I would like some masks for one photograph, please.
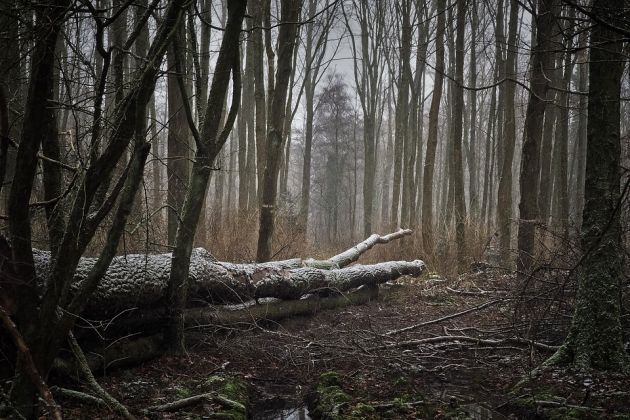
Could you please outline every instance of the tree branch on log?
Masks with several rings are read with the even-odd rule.
[[[363,241],[349,249],[326,260],[305,259],[297,258],[285,260],[251,264],[237,264],[221,262],[218,263],[230,270],[236,271],[241,270],[248,272],[252,272],[261,268],[275,268],[292,269],[308,267],[323,269],[336,269],[343,268],[355,262],[366,252],[378,244],[385,244],[409,235],[413,232],[411,229],[399,229],[399,231],[384,235],[373,234]]]
[[[331,269],[336,268],[343,268],[357,261],[359,257],[377,244],[385,244],[409,235],[413,232],[411,229],[399,229],[398,231],[382,236],[377,234],[373,234],[362,242],[347,250],[339,254],[334,256],[328,260],[320,261],[309,259],[305,261],[305,264],[310,267]]]

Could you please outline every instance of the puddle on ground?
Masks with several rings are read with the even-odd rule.
[[[253,414],[253,419],[256,420],[311,420],[307,406],[301,406],[299,407],[295,407],[270,410],[266,410],[262,412]]]

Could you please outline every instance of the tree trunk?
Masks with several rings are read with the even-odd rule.
[[[488,113],[485,143],[482,198],[481,215],[480,221],[486,227],[486,233],[489,229],[491,217],[490,216],[491,212],[492,182],[491,178],[493,174],[492,172],[494,151],[493,144],[496,116],[496,97],[497,89],[495,85],[490,92],[490,103]],[[498,76],[498,61],[494,67],[494,81]]]
[[[593,21],[590,43],[590,59],[587,150],[584,217],[581,243],[585,257],[578,280],[578,292],[573,320],[566,342],[547,363],[570,363],[582,369],[590,369],[622,371],[628,366],[628,359],[623,344],[623,334],[620,321],[621,311],[621,280],[623,276],[622,264],[624,253],[621,242],[622,228],[620,222],[619,202],[620,198],[620,103],[621,81],[626,58],[622,54],[622,35],[607,25]],[[624,10],[624,0],[595,0],[590,12],[603,22],[613,22]]]
[[[518,240],[518,247],[517,270],[523,276],[527,275],[532,267],[535,249],[536,224],[538,220],[538,190],[539,168],[539,147],[542,135],[543,121],[545,110],[545,102],[550,81],[546,75],[551,65],[552,58],[550,52],[553,48],[551,37],[553,30],[554,18],[552,8],[553,0],[540,0],[536,20],[536,43],[532,53],[531,78],[529,100],[526,112],[524,132],[526,133],[523,145],[520,179],[520,185],[521,197],[519,206],[520,212]]]
[[[258,207],[258,203],[257,199],[258,195],[257,188],[258,171],[257,167],[258,127],[256,121],[258,121],[258,105],[256,81],[257,61],[256,45],[255,40],[256,35],[253,31],[247,41],[247,46],[246,59],[247,63],[245,92],[254,92],[254,98],[250,97],[242,104],[247,106],[241,113],[247,124],[247,147],[246,164],[247,186],[247,211],[250,212]],[[253,1],[249,3],[248,10],[251,15],[255,16]],[[253,19],[247,19],[247,25],[250,30],[253,26]],[[244,112],[246,108],[249,112]]]
[[[20,139],[19,124],[12,124],[22,112],[22,86],[12,82],[18,80],[22,77],[22,68],[20,60],[20,51],[27,51],[20,43],[27,37],[19,37],[18,9],[19,5],[13,2],[0,2],[0,28],[3,28],[3,35],[0,40],[0,83],[4,96],[5,113],[2,117],[7,126],[2,126],[3,132],[2,148],[3,172],[0,199],[0,209],[7,214],[9,192],[15,169],[15,151],[8,147],[8,138]]]
[[[568,239],[569,219],[568,150],[569,146],[569,95],[567,92],[570,88],[573,71],[573,55],[571,52],[573,48],[572,38],[573,36],[573,23],[574,13],[570,13],[568,17],[566,34],[568,38],[565,45],[566,50],[564,55],[563,64],[564,71],[561,88],[565,90],[558,93],[558,100],[560,107],[558,117],[558,123],[556,127],[556,146],[554,152],[554,157],[557,161],[555,168],[553,196],[554,200],[554,217],[555,221],[554,225],[558,227],[558,233],[563,238]]]
[[[558,109],[557,100],[558,92],[554,91],[549,93],[549,106],[547,106],[545,111],[540,151],[539,211],[540,221],[544,224],[548,224],[552,208],[553,167],[552,164],[554,137],[554,128],[556,127],[558,118]],[[552,51],[552,61],[554,68],[550,70],[549,75],[552,83],[555,87],[560,84],[559,69],[562,65],[561,55],[556,52]]]
[[[472,89],[469,92],[470,122],[469,126],[470,131],[469,150],[470,150],[468,164],[469,174],[470,218],[473,221],[479,223],[479,176],[477,166],[477,161],[478,157],[477,152],[477,92],[476,88],[477,80],[477,44],[478,21],[477,0],[472,0],[471,5],[471,15],[472,13],[471,26],[470,61],[469,77],[468,84]]]
[[[249,194],[248,189],[248,173],[247,162],[249,125],[253,122],[251,118],[253,110],[253,102],[248,97],[246,101],[241,98],[241,111],[238,115],[237,127],[238,139],[238,218],[243,221],[247,211]],[[245,60],[247,60],[246,66],[242,64],[245,62],[241,53],[241,68],[244,68],[244,87],[243,91],[250,92],[254,91],[251,55],[252,36],[247,37]],[[252,28],[251,19],[246,23],[248,31]]]
[[[179,352],[184,351],[183,332],[183,309],[186,301],[190,262],[195,231],[208,186],[212,164],[227,140],[236,116],[240,101],[240,60],[239,45],[241,26],[246,6],[246,0],[230,1],[228,8],[228,18],[210,90],[201,133],[196,133],[197,148],[189,184],[177,232],[166,294],[166,301],[168,321],[165,325],[166,343],[170,351]],[[231,108],[224,126],[220,128],[223,117],[223,110],[231,73],[233,77],[233,95]]]
[[[390,226],[391,223],[389,215],[390,203],[390,182],[392,169],[393,157],[392,113],[391,98],[390,94],[388,94],[385,101],[387,109],[387,141],[383,148],[385,162],[383,170],[382,198],[381,215],[382,226]]]
[[[278,38],[279,51],[278,58],[278,70],[271,100],[270,117],[270,124],[267,135],[268,140],[264,173],[262,187],[257,258],[258,262],[270,261],[272,255],[272,242],[274,230],[276,211],[278,173],[282,150],[282,143],[287,94],[292,65],[293,50],[296,40],[297,25],[288,22],[296,22],[299,17],[301,6],[301,0],[283,0],[281,21],[286,23],[280,27]]]
[[[579,99],[579,111],[577,133],[577,151],[576,158],[577,162],[576,169],[576,190],[575,194],[576,198],[576,223],[579,229],[582,224],[582,214],[584,206],[584,185],[586,161],[587,137],[587,96],[581,95]],[[578,91],[582,92],[586,92],[588,85],[588,55],[586,47],[588,40],[586,31],[580,34],[579,42],[580,52]]]
[[[396,154],[394,165],[394,202],[397,203],[400,195],[400,226],[408,226],[412,203],[412,190],[415,190],[413,172],[416,154],[416,138],[411,135],[409,113],[415,111],[415,106],[410,101],[409,93],[412,81],[411,67],[410,63],[412,30],[410,22],[411,8],[411,0],[406,0],[398,3],[401,16],[400,65],[400,73],[397,109],[400,113],[396,129],[397,143],[399,138],[401,142],[400,154]],[[398,220],[395,215],[392,219],[393,224]],[[398,169],[396,161],[400,165]],[[415,121],[412,117],[411,121]]]
[[[433,251],[433,228],[434,224],[433,215],[433,181],[438,134],[438,122],[440,103],[442,95],[442,91],[444,75],[444,43],[445,21],[445,12],[446,4],[445,0],[437,0],[437,12],[438,18],[435,45],[436,45],[436,59],[434,85],[429,117],[429,121],[426,156],[424,166],[423,187],[422,224],[423,246],[426,254],[431,254]]]
[[[167,54],[167,65],[170,71],[167,77],[168,109],[168,130],[167,145],[168,149],[167,168],[168,191],[167,195],[168,215],[168,245],[174,246],[176,234],[188,183],[190,168],[189,160],[191,151],[189,138],[190,132],[184,109],[183,101],[188,99],[183,96],[177,81],[177,71],[175,67],[175,53],[184,55],[184,51],[176,51],[173,43],[169,48]],[[184,49],[185,41],[185,29],[182,25],[174,36],[180,48]]]
[[[512,224],[512,178],[512,171],[514,151],[516,141],[515,82],[508,80],[502,88],[504,109],[503,156],[499,181],[497,207],[497,224],[499,235],[500,261],[507,267],[511,266],[510,256]],[[507,55],[504,74],[511,79],[516,79],[517,31],[519,9],[517,0],[510,0],[510,15],[508,29],[508,36]]]
[[[300,200],[300,223],[305,232],[307,232],[310,200],[311,178],[311,164],[313,133],[314,105],[314,98],[317,76],[319,68],[317,67],[313,68],[312,64],[314,60],[314,22],[308,22],[306,30],[305,61],[310,65],[306,70],[304,85],[305,107],[304,148],[302,172],[302,180]],[[309,6],[308,15],[310,19],[316,14],[316,0],[309,0]]]
[[[455,199],[455,210],[457,253],[459,269],[462,271],[466,268],[466,249],[465,228],[466,214],[463,165],[462,158],[462,141],[464,97],[464,90],[463,86],[464,80],[464,41],[466,6],[466,0],[458,0],[457,5],[456,55],[455,70],[455,79],[457,84],[454,88],[454,99],[452,124],[453,134],[453,170]]]
[[[261,200],[263,185],[263,177],[265,166],[265,161],[268,145],[266,134],[267,126],[267,109],[265,95],[264,66],[264,48],[262,31],[263,21],[263,4],[265,0],[253,0],[251,9],[253,25],[256,29],[252,32],[252,39],[253,67],[255,86],[254,94],[255,102],[255,128],[257,191],[257,205],[261,204]]]

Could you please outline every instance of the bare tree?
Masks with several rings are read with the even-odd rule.
[[[517,270],[524,275],[531,269],[534,255],[535,235],[538,216],[538,198],[539,162],[540,158],[539,147],[541,141],[546,98],[549,85],[549,80],[546,76],[552,60],[551,52],[551,39],[554,21],[552,5],[554,0],[540,0],[535,18],[536,26],[536,43],[533,49],[531,63],[531,78],[529,98],[527,107],[524,132],[526,133],[523,144],[520,180],[520,187],[521,195],[519,207],[520,213],[518,237],[518,247]]]
[[[622,53],[622,34],[615,30],[615,21],[624,11],[624,0],[595,0],[588,13],[595,17],[590,37],[590,60],[587,149],[584,218],[581,241],[584,257],[578,282],[578,291],[574,315],[569,333],[563,345],[545,364],[564,363],[572,364],[580,368],[622,371],[628,366],[628,359],[623,344],[623,331],[621,325],[621,285],[623,252],[621,248],[620,199],[620,159],[621,155],[620,134],[620,98],[622,73],[627,59]]]
[[[10,293],[14,301],[20,303],[16,313],[16,318],[32,354],[37,370],[46,376],[60,347],[115,254],[140,183],[149,147],[145,141],[143,128],[147,120],[136,117],[144,115],[155,85],[161,63],[172,33],[178,26],[184,1],[173,0],[169,3],[147,55],[145,64],[113,111],[112,129],[107,131],[108,139],[102,139],[102,100],[112,52],[104,43],[104,19],[95,8],[88,9],[96,25],[96,49],[105,60],[97,86],[90,130],[90,154],[85,168],[67,196],[69,207],[62,237],[50,268],[46,291],[40,301],[34,286],[36,280],[32,244],[32,229],[28,210],[34,181],[39,149],[43,138],[48,134],[48,125],[39,123],[40,116],[46,115],[47,102],[53,98],[53,69],[57,39],[67,12],[70,2],[45,3],[38,6],[35,30],[37,34],[30,73],[29,92],[25,108],[24,127],[16,159],[20,170],[10,192],[9,209],[9,231],[13,253],[12,270],[19,282]],[[105,218],[119,201],[101,253],[80,287],[70,293],[70,288],[79,260]],[[12,401],[25,417],[31,417],[35,407],[34,398],[35,390],[26,373],[24,360],[19,360],[11,395]],[[117,163],[124,159],[125,149],[132,139],[134,146],[132,155],[124,170],[102,201],[97,199],[97,194],[114,174]],[[155,8],[149,8],[123,45],[124,49],[129,49]],[[108,140],[101,149],[101,140]],[[136,135],[143,131],[142,137]]]
[[[187,293],[187,284],[190,267],[190,260],[195,232],[207,190],[213,164],[228,138],[237,114],[240,102],[240,57],[239,46],[241,26],[246,7],[246,0],[230,1],[227,10],[228,17],[210,89],[201,132],[196,129],[188,99],[184,97],[184,109],[196,143],[196,150],[189,183],[180,220],[178,224],[167,291],[167,322],[165,326],[166,345],[170,351],[178,353],[184,351],[183,314]],[[231,74],[233,79],[232,88],[233,94],[231,106],[227,118],[223,124],[223,111]],[[183,77],[178,77],[181,92],[185,91]],[[177,57],[181,69],[181,57]]]
[[[320,30],[316,31],[317,27],[313,20],[317,12],[317,1],[309,0],[308,15],[310,21],[307,24],[306,30],[304,90],[305,106],[304,151],[302,174],[302,180],[300,200],[300,220],[305,230],[307,229],[311,186],[311,165],[313,134],[313,121],[315,109],[314,98],[317,85],[323,75],[323,63],[327,49],[329,32],[334,21],[332,10],[326,17],[325,21]]]
[[[383,49],[386,30],[386,7],[378,0],[373,4],[368,0],[352,0],[352,7],[353,15],[360,28],[360,42],[357,46],[354,34],[353,25],[343,3],[342,8],[346,27],[350,35],[351,48],[354,59],[354,74],[356,87],[363,113],[363,121],[364,157],[365,161],[363,179],[364,235],[372,234],[376,163],[376,134],[378,104],[382,80],[382,69],[385,59]]]
[[[183,96],[177,81],[178,77],[183,77],[183,74],[178,74],[175,66],[176,54],[181,54],[184,58],[186,41],[185,27],[180,27],[174,37],[182,51],[176,51],[174,42],[169,48],[167,55],[167,65],[169,69],[169,74],[167,78],[168,124],[168,142],[167,169],[168,191],[167,200],[168,208],[168,245],[174,246],[178,223],[186,193],[190,169],[190,132],[184,109]],[[182,64],[181,71],[185,68]]]
[[[434,204],[433,199],[433,183],[436,151],[438,139],[438,120],[444,77],[444,46],[445,16],[446,4],[445,0],[436,0],[437,4],[436,10],[438,15],[435,42],[436,49],[435,78],[429,117],[429,122],[426,154],[424,166],[423,187],[422,222],[423,245],[426,253],[430,253],[434,250],[433,243],[433,208]]]
[[[452,125],[453,135],[453,167],[456,234],[458,262],[460,270],[464,270],[466,258],[466,246],[465,229],[466,213],[464,183],[463,158],[462,153],[464,93],[464,40],[466,9],[466,0],[458,0],[457,5],[457,11],[455,80],[457,84],[454,88],[454,100]]]
[[[510,0],[510,15],[508,27],[508,40],[504,74],[508,79],[502,89],[502,102],[504,107],[503,146],[503,160],[500,164],[500,171],[497,206],[497,224],[499,235],[499,243],[501,259],[509,267],[511,242],[512,222],[512,178],[514,151],[516,140],[516,119],[515,106],[517,38],[519,8],[517,0]]]
[[[278,67],[271,101],[269,125],[267,135],[267,144],[264,174],[262,180],[262,187],[257,258],[258,262],[268,261],[272,256],[271,252],[275,221],[278,177],[282,150],[282,143],[288,86],[291,73],[293,50],[295,43],[297,24],[288,22],[297,22],[301,8],[301,0],[282,0],[281,21],[285,23],[279,28],[278,41],[279,50],[278,57]]]

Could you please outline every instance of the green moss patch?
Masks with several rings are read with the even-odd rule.
[[[245,420],[247,417],[247,408],[249,396],[247,383],[241,379],[236,377],[213,375],[206,380],[204,387],[211,391],[216,392],[215,401],[221,404],[224,409],[215,414],[220,418],[238,420]]]
[[[315,389],[310,407],[315,417],[332,420],[342,420],[376,419],[389,418],[394,419],[403,417],[408,418],[412,417],[431,418],[435,415],[435,411],[431,406],[424,403],[424,397],[418,394],[406,393],[390,401],[382,402],[361,400],[363,397],[352,394],[353,387],[350,380],[343,377],[338,372],[326,372],[320,376],[319,381]]]

